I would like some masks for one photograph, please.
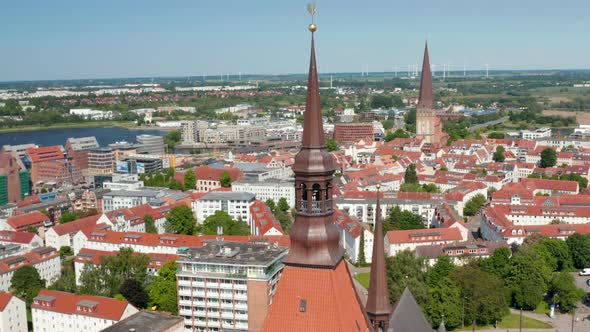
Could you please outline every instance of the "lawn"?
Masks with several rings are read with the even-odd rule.
[[[517,314],[510,314],[503,319],[498,325],[497,329],[510,329],[519,328],[520,324],[520,316]],[[523,328],[538,329],[552,329],[552,326],[542,321],[537,320],[529,317],[523,316]],[[493,329],[493,325],[491,326],[476,326],[476,330],[480,330]],[[460,331],[470,331],[471,327],[466,326],[466,328]]]
[[[366,272],[362,273],[358,273],[354,275],[354,278],[360,282],[362,286],[366,288],[367,289],[369,288],[370,280],[370,274],[369,272]]]

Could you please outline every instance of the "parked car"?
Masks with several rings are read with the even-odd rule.
[[[590,276],[590,268],[585,268],[581,271],[580,271],[579,275],[582,276]]]
[[[590,286],[590,280],[589,278],[586,282],[587,285]]]

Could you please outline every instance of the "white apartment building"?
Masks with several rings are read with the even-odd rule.
[[[47,284],[50,284],[56,280],[61,274],[61,269],[59,252],[55,248],[49,247],[42,247],[20,256],[13,256],[0,260],[0,291],[6,291],[10,288],[11,280],[15,270],[22,266],[29,265],[36,268],[41,278],[45,280]]]
[[[78,295],[61,291],[41,290],[38,296],[33,299],[32,310],[33,325],[35,332],[77,332],[81,331],[90,332],[98,332],[138,312],[138,309],[133,306],[126,301],[103,297],[86,295]]]
[[[0,233],[0,245],[17,244],[21,246],[23,253],[29,252],[34,249],[39,248],[43,246],[43,239],[38,235],[33,233],[27,232],[21,232],[6,230],[2,230]]]
[[[28,330],[25,301],[17,297],[10,293],[0,292],[0,331],[13,332],[27,332]]]
[[[145,204],[152,200],[157,198],[158,192],[151,190],[147,190],[119,190],[108,192],[103,194],[102,201],[103,211],[106,212],[120,209],[129,208],[136,206]]]
[[[539,128],[532,131],[530,130],[522,130],[520,131],[520,135],[522,139],[536,139],[552,137],[551,136],[552,133],[550,128],[544,127],[543,128]]]
[[[256,197],[255,194],[246,192],[210,192],[201,198],[193,202],[193,211],[196,217],[198,223],[202,223],[209,216],[215,214],[216,211],[223,211],[230,215],[235,220],[240,219],[246,222],[250,219],[250,207],[254,202]]]
[[[353,262],[358,263],[361,246],[361,236],[364,236],[364,246],[363,248],[365,256],[365,263],[372,263],[373,244],[374,238],[373,234],[369,228],[340,210],[335,209],[334,214],[334,219],[340,234],[340,244],[345,250],[346,256]]]
[[[113,191],[118,191],[125,190],[129,191],[134,190],[139,190],[145,187],[143,181],[114,181],[112,182],[104,182],[103,184],[103,188],[105,189],[109,189]]]
[[[45,236],[45,241],[47,246],[58,249],[64,246],[73,246],[73,236],[80,230],[99,224],[106,224],[110,226],[114,226],[105,214],[99,215],[91,216],[76,220],[68,223],[55,225],[46,231]]]
[[[234,331],[261,331],[271,300],[274,295],[277,283],[283,268],[282,260],[287,252],[286,248],[268,244],[268,242],[254,242],[242,243],[219,241],[211,241],[201,248],[186,248],[179,250],[177,280],[179,315],[184,318],[185,331],[218,331],[230,329]]]
[[[282,198],[286,198],[290,207],[295,207],[295,189],[294,182],[290,181],[268,180],[263,182],[245,181],[232,183],[232,192],[247,192],[255,194],[255,195],[258,200],[264,201],[271,199],[276,203]]]

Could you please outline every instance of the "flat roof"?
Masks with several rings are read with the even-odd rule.
[[[256,240],[249,242],[232,242],[213,240],[209,242],[204,242],[204,246],[197,248],[183,248],[178,251],[179,258],[178,261],[188,261],[202,263],[212,263],[238,265],[256,265],[267,266],[287,252],[287,248],[275,245],[271,245],[268,241],[264,240]]]
[[[103,332],[118,332],[141,331],[149,331],[153,332],[166,331],[177,325],[184,327],[184,321],[182,317],[174,316],[163,313],[151,311],[141,311],[104,329]]]
[[[203,201],[208,200],[231,200],[252,201],[255,199],[255,194],[247,192],[211,192],[198,199]]]

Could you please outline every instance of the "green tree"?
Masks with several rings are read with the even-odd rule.
[[[77,292],[76,278],[74,266],[74,259],[67,259],[62,262],[61,267],[61,272],[60,276],[53,284],[48,287],[48,289],[67,292],[73,293]]]
[[[407,183],[412,183],[416,184],[419,183],[417,175],[416,168],[415,164],[411,163],[406,170],[404,178],[404,182]]]
[[[383,120],[382,124],[385,130],[387,131],[393,128],[394,124],[394,121],[389,119],[384,121]]]
[[[562,240],[558,239],[546,238],[542,238],[538,244],[544,247],[550,254],[555,260],[556,264],[556,268],[552,270],[561,271],[568,271],[573,269],[573,261],[571,253],[569,248],[566,242]]]
[[[127,301],[136,307],[142,309],[146,308],[149,300],[148,294],[141,283],[134,279],[127,279],[122,283],[120,290],[120,294],[124,296]]]
[[[505,160],[505,156],[504,154],[505,150],[503,146],[501,145],[499,145],[493,155],[493,160],[496,162],[502,162]]]
[[[448,277],[444,277],[434,286],[428,286],[428,301],[424,309],[425,313],[430,319],[434,327],[438,327],[442,320],[443,315],[446,328],[453,329],[461,325],[462,313],[462,306],[461,291]]]
[[[158,233],[157,227],[156,227],[154,219],[152,215],[150,214],[146,214],[143,219],[145,227],[145,232],[148,233]]]
[[[417,229],[421,229],[425,228],[423,220],[420,216],[416,215],[409,211],[402,211],[400,207],[396,205],[396,207],[392,209],[389,215],[383,224],[384,232],[387,232],[391,230],[402,230]]]
[[[59,223],[62,224],[70,222],[78,219],[78,216],[74,213],[70,211],[67,211],[63,212],[60,218]]]
[[[455,267],[449,255],[442,255],[437,258],[436,262],[433,266],[428,272],[427,279],[429,286],[435,287],[441,283],[444,278],[446,278],[454,271]]]
[[[388,285],[390,293],[390,300],[395,303],[400,297],[405,288],[408,287],[411,291],[419,305],[424,306],[428,300],[428,288],[426,280],[426,265],[424,258],[416,256],[414,252],[407,250],[387,258],[387,269]]]
[[[231,187],[232,180],[230,175],[229,172],[225,171],[220,175],[220,183],[222,187],[227,188]]]
[[[500,132],[491,132],[488,136],[489,138],[494,139],[503,139],[505,137],[504,133]]]
[[[275,200],[273,200],[269,198],[269,199],[266,200],[265,203],[274,214],[276,209],[276,205],[274,201]]]
[[[281,197],[278,202],[277,206],[278,210],[283,212],[286,213],[288,212],[290,208],[287,200],[285,197]]]
[[[480,325],[486,325],[501,321],[504,316],[509,313],[506,302],[503,281],[499,278],[483,271],[476,266],[470,264],[455,268],[450,278],[459,287],[465,309],[464,313],[465,323],[469,324],[473,321]]]
[[[495,251],[492,255],[485,259],[481,260],[480,264],[483,271],[493,274],[498,277],[503,278],[508,274],[510,267],[510,262],[511,252],[509,248],[505,247],[501,247]]]
[[[334,139],[327,139],[326,142],[326,149],[330,152],[336,151],[339,150],[339,146],[338,142]]]
[[[570,312],[576,303],[583,299],[585,292],[577,287],[573,276],[567,272],[556,272],[552,277],[550,285],[549,296],[552,297],[555,303],[559,307],[562,312]]]
[[[74,255],[72,248],[69,246],[62,246],[61,248],[60,246],[59,252],[61,257],[72,256]]]
[[[541,158],[540,165],[542,168],[551,167],[555,166],[557,162],[557,155],[555,150],[550,148],[545,148],[541,153]]]
[[[485,196],[480,194],[478,194],[468,201],[465,205],[463,213],[467,216],[474,216],[481,208],[486,202],[487,200]]]
[[[578,233],[575,233],[568,237],[566,241],[571,253],[573,262],[575,268],[581,269],[585,268],[590,267],[590,234],[583,235]]]
[[[522,245],[512,258],[509,271],[506,280],[507,285],[510,291],[512,302],[516,308],[523,308],[527,310],[534,310],[543,299],[543,295],[547,292],[550,272],[544,261],[531,246]]]
[[[159,310],[169,312],[176,315],[178,311],[177,304],[177,292],[176,277],[177,265],[174,260],[163,265],[158,272],[158,274],[153,277],[153,281],[148,287],[150,302],[149,307],[156,306]]]
[[[196,177],[194,171],[191,169],[190,169],[186,171],[184,175],[184,188],[187,190],[192,190],[196,188]]]
[[[172,130],[165,136],[164,140],[167,145],[169,149],[174,149],[175,146],[180,143],[182,139],[182,135],[180,131],[178,130]]]
[[[223,227],[223,235],[250,235],[250,229],[247,223],[240,220],[234,220],[224,211],[218,210],[212,215],[206,218],[200,228],[201,233],[205,235],[217,235],[217,227],[219,226]]]
[[[278,209],[275,213],[275,217],[279,222],[280,223],[283,230],[284,234],[289,234],[292,226],[292,220],[293,218],[289,216],[289,213],[286,213],[279,210]]]
[[[192,210],[188,206],[184,205],[180,205],[171,209],[169,214],[166,217],[166,221],[164,224],[165,231],[169,233],[182,234],[190,235],[194,234],[196,225],[196,221],[193,214]]]
[[[360,238],[359,251],[358,258],[358,262],[357,262],[359,266],[366,266],[367,262],[366,261],[365,252],[364,248],[365,244],[364,231],[361,231]]]
[[[170,189],[176,190],[180,190],[183,191],[184,189],[184,185],[183,187],[182,183],[177,180],[173,178],[168,182],[168,186],[166,186]]]
[[[45,287],[45,281],[40,276],[36,268],[30,265],[26,265],[18,268],[14,273],[11,279],[11,284],[10,289],[13,294],[18,297],[26,299],[27,306],[31,304],[34,297],[38,295],[40,290]]]

